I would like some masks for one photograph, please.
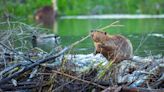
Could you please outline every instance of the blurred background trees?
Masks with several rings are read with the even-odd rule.
[[[58,0],[58,4],[57,2],[58,7],[58,11],[60,15],[80,15],[97,14],[137,14],[160,14],[164,13],[164,1],[162,0]],[[5,11],[13,15],[18,16],[27,16],[32,15],[35,11],[37,9],[43,6],[47,5],[51,5],[51,0],[0,0],[0,14],[3,15]]]

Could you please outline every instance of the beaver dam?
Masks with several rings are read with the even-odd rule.
[[[111,63],[103,56],[101,54],[93,55],[93,53],[87,54],[82,54],[70,53],[74,47],[85,39],[89,37],[81,38],[71,45],[65,46],[60,45],[60,37],[52,34],[50,35],[41,33],[37,30],[44,30],[46,29],[37,28],[21,23],[15,22],[11,22],[8,29],[0,30],[0,63],[0,91],[11,91],[44,92],[97,92],[101,91],[106,92],[164,92],[164,58],[162,54],[153,55],[149,55],[145,57],[137,56],[132,57],[135,61],[128,60],[124,60],[117,64]],[[45,50],[46,46],[48,48],[53,48],[49,51]],[[9,25],[6,23],[1,23],[0,25]]]

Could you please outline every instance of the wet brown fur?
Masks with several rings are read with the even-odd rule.
[[[52,6],[47,6],[43,7],[38,10],[37,11],[35,15],[35,19],[37,23],[42,24],[47,27],[52,27],[55,21],[55,19],[57,15],[57,14],[54,10]]]
[[[121,35],[110,35],[105,32],[99,31],[93,31],[95,32],[91,32],[91,37],[94,43],[95,47],[95,54],[100,53],[109,60],[111,60],[118,63],[119,62],[126,59],[130,59],[133,53],[133,50],[131,42],[128,39]]]

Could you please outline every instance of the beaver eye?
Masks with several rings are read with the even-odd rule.
[[[105,36],[107,33],[108,32],[104,32]]]

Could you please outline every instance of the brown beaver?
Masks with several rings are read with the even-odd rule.
[[[47,27],[52,27],[55,21],[55,19],[57,15],[56,10],[55,12],[52,6],[45,6],[43,7],[38,10],[37,11],[35,15],[35,18],[36,22],[42,24]]]
[[[94,42],[95,48],[95,54],[100,53],[109,60],[111,60],[116,63],[120,62],[121,61],[126,59],[130,59],[132,57],[133,53],[133,48],[131,43],[130,40],[129,40],[123,36],[119,35],[110,35],[105,32],[99,31],[92,31],[91,33],[91,37]]]

